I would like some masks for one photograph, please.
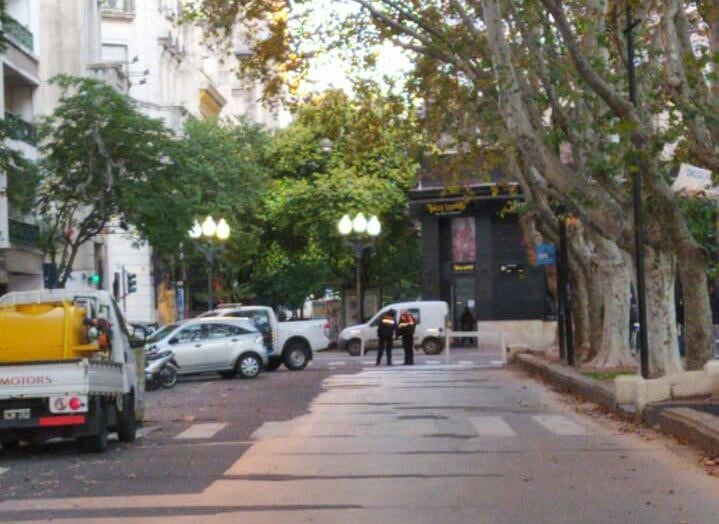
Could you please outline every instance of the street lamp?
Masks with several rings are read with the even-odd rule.
[[[337,226],[340,233],[344,238],[346,244],[352,247],[355,256],[356,264],[356,288],[358,307],[359,322],[361,323],[364,317],[363,312],[361,266],[364,251],[374,245],[375,238],[381,233],[381,223],[374,214],[368,221],[364,214],[360,212],[352,220],[347,213],[340,220]]]
[[[204,237],[205,243],[198,242],[196,245],[199,251],[202,252],[208,265],[208,310],[213,309],[212,273],[217,254],[221,251],[222,245],[214,242],[215,239],[221,242],[228,239],[230,235],[230,226],[223,217],[217,223],[209,214],[201,224],[195,219],[192,229],[191,228],[188,233],[191,239],[198,240]]]

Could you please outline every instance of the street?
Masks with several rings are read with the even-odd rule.
[[[223,380],[210,376],[186,379],[171,390],[148,392],[146,422],[140,440],[130,445],[113,442],[105,455],[78,455],[72,443],[60,442],[33,449],[25,447],[0,455],[0,521],[106,522],[110,521],[187,522],[217,520],[251,522],[603,522],[702,523],[719,521],[718,480],[704,473],[693,452],[666,439],[622,431],[621,423],[573,410],[573,399],[563,398],[540,383],[512,369],[486,367],[472,350],[454,350],[450,366],[442,358],[418,355],[416,367],[374,367],[374,353],[363,358],[321,352],[305,371],[264,373],[257,380]],[[395,363],[401,363],[400,352],[395,350]]]

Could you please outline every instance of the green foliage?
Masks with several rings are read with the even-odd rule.
[[[170,147],[171,135],[161,122],[142,115],[133,105],[129,98],[116,92],[112,87],[98,80],[61,75],[52,80],[63,92],[54,112],[44,119],[39,129],[43,158],[41,163],[42,179],[38,192],[37,209],[43,222],[42,249],[58,267],[61,285],[66,281],[80,246],[104,230],[112,219],[132,223],[140,233],[154,242],[162,243],[162,236],[152,226],[171,224],[182,217],[183,202],[179,199],[167,199],[169,187],[161,182],[171,183],[173,179],[172,166],[166,155]],[[165,214],[161,220],[157,214]]]

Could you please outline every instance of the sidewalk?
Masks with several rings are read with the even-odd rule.
[[[692,445],[712,457],[719,457],[719,394],[706,398],[670,400],[648,404],[641,413],[637,413],[633,405],[618,405],[615,399],[614,387],[612,382],[596,380],[583,374],[577,370],[557,362],[552,362],[538,356],[527,354],[518,354],[513,362],[525,371],[538,376],[586,399],[602,406],[622,417],[635,421],[641,421],[664,432]]]

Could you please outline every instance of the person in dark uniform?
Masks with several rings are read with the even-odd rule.
[[[460,326],[462,331],[476,331],[476,321],[470,310],[468,306],[465,306],[460,318]],[[460,344],[470,343],[474,342],[472,338],[464,337],[460,340]]]
[[[401,313],[397,329],[398,336],[401,336],[404,350],[404,365],[414,365],[414,335],[416,323],[415,319],[409,310],[404,309]]]
[[[393,341],[396,329],[395,314],[395,310],[391,309],[382,315],[378,324],[377,332],[379,341],[378,353],[377,358],[376,365],[379,366],[381,362],[383,351],[386,350],[387,356],[387,365],[392,366],[392,349]]]

